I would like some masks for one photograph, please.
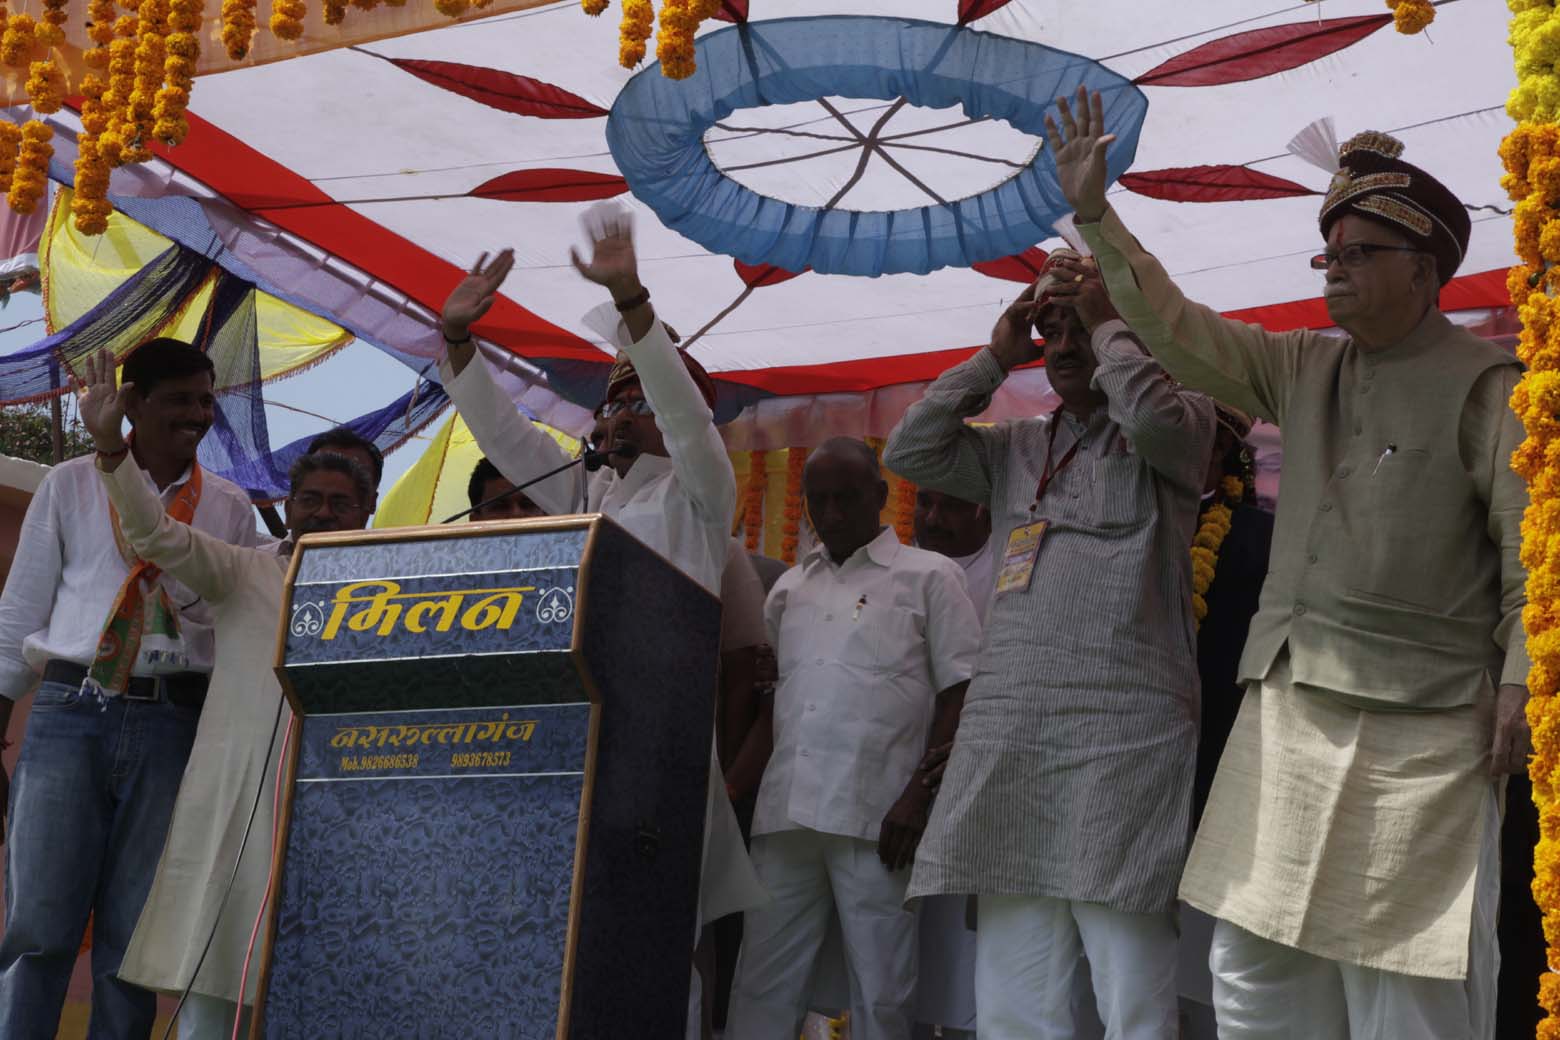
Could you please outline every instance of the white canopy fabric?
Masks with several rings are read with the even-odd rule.
[[[1314,121],[1331,118],[1340,141],[1363,129],[1388,130],[1406,143],[1404,158],[1434,173],[1472,209],[1473,237],[1446,309],[1485,311],[1505,305],[1504,270],[1515,261],[1496,147],[1511,124],[1502,107],[1515,81],[1501,0],[1449,0],[1424,35],[1400,36],[1380,0],[1199,0],[1194,5],[1115,0],[748,0],[746,24],[710,20],[700,33],[700,70],[688,81],[666,81],[653,63],[633,73],[617,67],[617,6],[593,20],[573,0],[198,79],[191,138],[146,168],[115,173],[113,194],[144,203],[132,215],[170,234],[202,215],[237,260],[415,365],[439,350],[431,314],[457,277],[482,252],[513,245],[518,261],[482,334],[497,354],[512,354],[513,391],[547,421],[578,433],[612,354],[580,321],[602,297],[567,262],[581,213],[597,198],[613,197],[636,210],[642,273],[660,311],[719,380],[729,412],[747,406],[734,448],[800,443],[835,393],[869,401],[855,432],[883,433],[921,383],[987,340],[991,324],[1028,269],[1001,257],[1061,244],[1048,224],[1031,230],[1056,194],[1036,128],[1047,89],[1105,84],[1112,127],[1124,135],[1112,161],[1141,179],[1112,189],[1113,205],[1192,297],[1276,328],[1327,323],[1308,258],[1321,249],[1315,216],[1330,174],[1287,153],[1287,142]],[[958,265],[878,275],[773,270],[771,256],[871,270],[874,244],[914,257],[920,234],[964,255]],[[821,232],[810,253],[774,227],[775,213],[796,224],[829,218],[860,233],[833,253]],[[1160,181],[1224,201],[1178,202],[1141,193]],[[1029,410],[1046,388],[1038,372],[1011,404]],[[956,217],[960,201],[991,190],[994,201]],[[1192,167],[1240,167],[1149,178],[1141,175]],[[935,109],[895,100],[896,95],[954,104]],[[180,195],[201,199],[199,210],[166,205]],[[732,182],[760,198],[734,204]],[[992,12],[958,28],[960,10]],[[68,178],[68,144],[54,168]]]

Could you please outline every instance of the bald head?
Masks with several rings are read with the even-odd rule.
[[[820,540],[837,563],[842,563],[860,548],[873,540],[882,529],[880,514],[887,501],[887,489],[876,454],[863,440],[841,437],[828,440],[810,455],[804,471],[803,482],[810,520]]]

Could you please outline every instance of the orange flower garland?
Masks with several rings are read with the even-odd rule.
[[[108,166],[99,156],[97,139],[83,133],[78,139],[78,154],[75,164],[75,191],[70,205],[76,229],[83,234],[96,235],[106,230],[112,207],[106,200],[110,173]]]
[[[620,45],[619,60],[622,67],[632,69],[643,60],[646,50],[646,42],[651,35],[654,13],[650,0],[623,0],[623,13],[620,25]]]
[[[0,120],[0,192],[9,192],[17,162],[23,136],[21,127],[9,121]]]
[[[744,502],[744,521],[745,545],[749,553],[758,553],[763,526],[763,508],[767,479],[767,452],[761,451],[749,451],[749,469]]]
[[[0,61],[7,65],[20,66],[27,64],[30,59],[30,55],[36,44],[36,22],[30,15],[19,13],[12,13],[6,21],[4,32],[0,36]]]
[[[592,16],[598,16],[604,12],[609,5],[609,0],[581,0],[582,7],[586,14]]]
[[[102,95],[102,104],[107,116],[107,126],[98,139],[98,148],[101,159],[111,167],[120,166],[125,160],[123,155],[128,135],[133,132],[133,127],[126,127],[125,116],[134,84],[136,42],[135,38],[136,18],[129,16],[119,16],[114,25],[114,38],[109,46],[109,78],[106,92]]]
[[[44,10],[43,19],[35,26],[35,36],[38,43],[47,47],[55,47],[65,42],[65,33],[63,27],[67,20],[67,0],[44,0]]]
[[[124,147],[121,158],[126,163],[142,162],[152,157],[149,145],[155,125],[154,111],[157,95],[164,81],[165,73],[166,39],[168,34],[169,0],[141,0],[138,10],[137,35],[133,85],[122,120]]]
[[[83,52],[84,63],[94,69],[107,70],[109,63],[109,47],[114,38],[115,8],[114,0],[90,0],[87,13],[88,23],[88,36],[93,46]]]
[[[21,146],[7,196],[8,203],[14,211],[24,214],[31,213],[46,191],[48,165],[53,153],[51,141],[52,131],[48,125],[38,120],[29,120],[21,129]]]
[[[914,514],[918,488],[912,482],[896,476],[894,490],[894,527],[897,535],[902,544],[912,544],[914,537]]]
[[[30,74],[25,86],[31,105],[35,112],[43,114],[52,114],[62,107],[66,86],[66,79],[52,58],[42,61],[32,62],[29,70]]]
[[[303,20],[307,13],[307,9],[303,0],[273,0],[270,27],[273,34],[280,39],[289,41],[299,39],[303,33]]]
[[[1221,482],[1219,499],[1205,511],[1190,550],[1193,573],[1192,603],[1195,622],[1198,628],[1208,612],[1206,596],[1215,578],[1219,551],[1232,526],[1233,511],[1231,507],[1241,501],[1244,493],[1244,484],[1239,478],[1225,477]]]
[[[255,0],[223,0],[221,7],[221,35],[224,46],[230,58],[236,61],[246,58],[256,26]]]
[[[176,145],[182,142],[189,130],[186,113],[199,55],[199,31],[202,20],[202,8],[199,0],[169,0],[168,24],[171,31],[165,40],[164,85],[156,93],[152,115],[154,136],[165,144]]]
[[[1432,0],[1386,0],[1386,6],[1394,11],[1394,23],[1398,32],[1404,34],[1415,34],[1420,32],[1434,20],[1436,12]]]
[[[1522,614],[1529,658],[1527,717],[1532,730],[1534,754],[1529,763],[1533,799],[1539,810],[1540,834],[1534,857],[1533,896],[1542,913],[1551,970],[1540,977],[1538,999],[1548,1016],[1538,1026],[1539,1038],[1560,1038],[1560,907],[1560,815],[1555,798],[1560,766],[1560,557],[1560,329],[1553,293],[1560,288],[1560,269],[1555,266],[1560,223],[1560,79],[1555,63],[1560,57],[1560,12],[1544,0],[1507,0],[1513,14],[1509,38],[1514,50],[1518,86],[1508,100],[1507,112],[1519,125],[1501,144],[1500,153],[1506,172],[1501,185],[1517,204],[1513,220],[1517,252],[1522,264],[1508,273],[1507,288],[1523,324],[1516,352],[1528,368],[1512,394],[1510,405],[1522,420],[1527,436],[1512,457],[1511,466],[1528,484],[1530,500],[1522,522],[1521,561],[1527,570],[1527,604]]]
[[[809,452],[807,448],[793,447],[787,451],[787,473],[782,524],[781,559],[787,565],[794,565],[799,547],[802,509],[802,480]]]

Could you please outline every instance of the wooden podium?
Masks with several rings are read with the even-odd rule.
[[[253,1038],[312,1040],[329,1037],[593,1040],[682,1037],[687,1009],[712,729],[720,609],[717,599],[605,517],[579,517],[307,536],[294,552],[282,622],[277,672],[301,727],[291,744]]]

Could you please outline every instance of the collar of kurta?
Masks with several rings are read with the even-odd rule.
[[[1409,355],[1435,342],[1457,328],[1437,307],[1431,307],[1420,322],[1404,339],[1388,347],[1372,350],[1367,350],[1354,343],[1355,349],[1367,357],[1380,360],[1396,359]]]
[[[820,542],[810,552],[806,562],[810,565],[822,563],[841,568],[847,566],[857,559],[864,558],[884,568],[891,567],[902,546],[893,527],[885,526],[874,539],[855,551],[843,564],[835,565],[825,545]]]

